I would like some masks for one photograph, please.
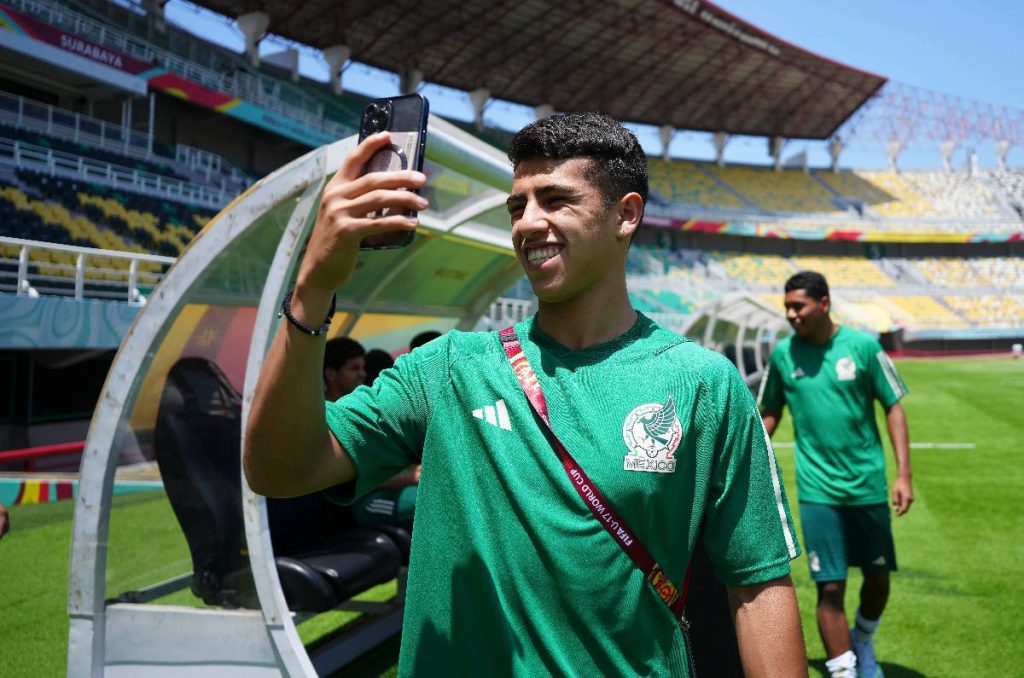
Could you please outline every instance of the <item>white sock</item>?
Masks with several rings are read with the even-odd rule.
[[[870,636],[875,632],[881,621],[881,618],[870,620],[864,617],[861,612],[860,607],[858,607],[856,615],[855,628],[861,636]]]
[[[825,665],[829,672],[832,673],[840,669],[856,669],[856,656],[852,650],[850,650],[836,657],[830,659],[825,662]]]

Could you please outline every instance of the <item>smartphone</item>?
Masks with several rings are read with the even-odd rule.
[[[409,169],[422,172],[429,110],[429,101],[419,93],[401,96],[377,99],[367,103],[360,118],[359,141],[378,132],[388,130],[391,136],[391,145],[377,152],[366,165],[363,173]],[[371,250],[400,248],[411,244],[415,231],[396,231],[368,236],[360,244],[360,249]],[[369,216],[387,216],[387,209],[378,214]],[[413,216],[416,212],[408,211],[408,215]]]

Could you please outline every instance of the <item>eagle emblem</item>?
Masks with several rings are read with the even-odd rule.
[[[634,408],[625,419],[623,427],[623,438],[628,451],[624,459],[624,470],[669,473],[675,471],[676,461],[674,454],[682,438],[682,427],[677,414],[674,399],[670,393],[664,403],[647,403]]]

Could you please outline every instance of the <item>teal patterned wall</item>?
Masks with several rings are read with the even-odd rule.
[[[36,298],[0,293],[0,349],[66,349],[117,348],[140,309],[139,306],[122,302],[91,299],[77,300],[65,297],[43,296]]]

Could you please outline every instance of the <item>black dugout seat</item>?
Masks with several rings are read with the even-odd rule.
[[[241,498],[240,428],[241,399],[216,364],[202,358],[183,358],[169,372],[160,401],[154,435],[156,457],[168,498],[188,543],[193,563],[192,591],[209,605],[258,608],[247,552]],[[394,579],[407,552],[407,544],[398,545],[384,531],[354,527],[347,508],[335,505],[318,493],[289,500],[267,500],[271,538],[282,588],[291,610],[314,612],[327,610],[374,585]]]

